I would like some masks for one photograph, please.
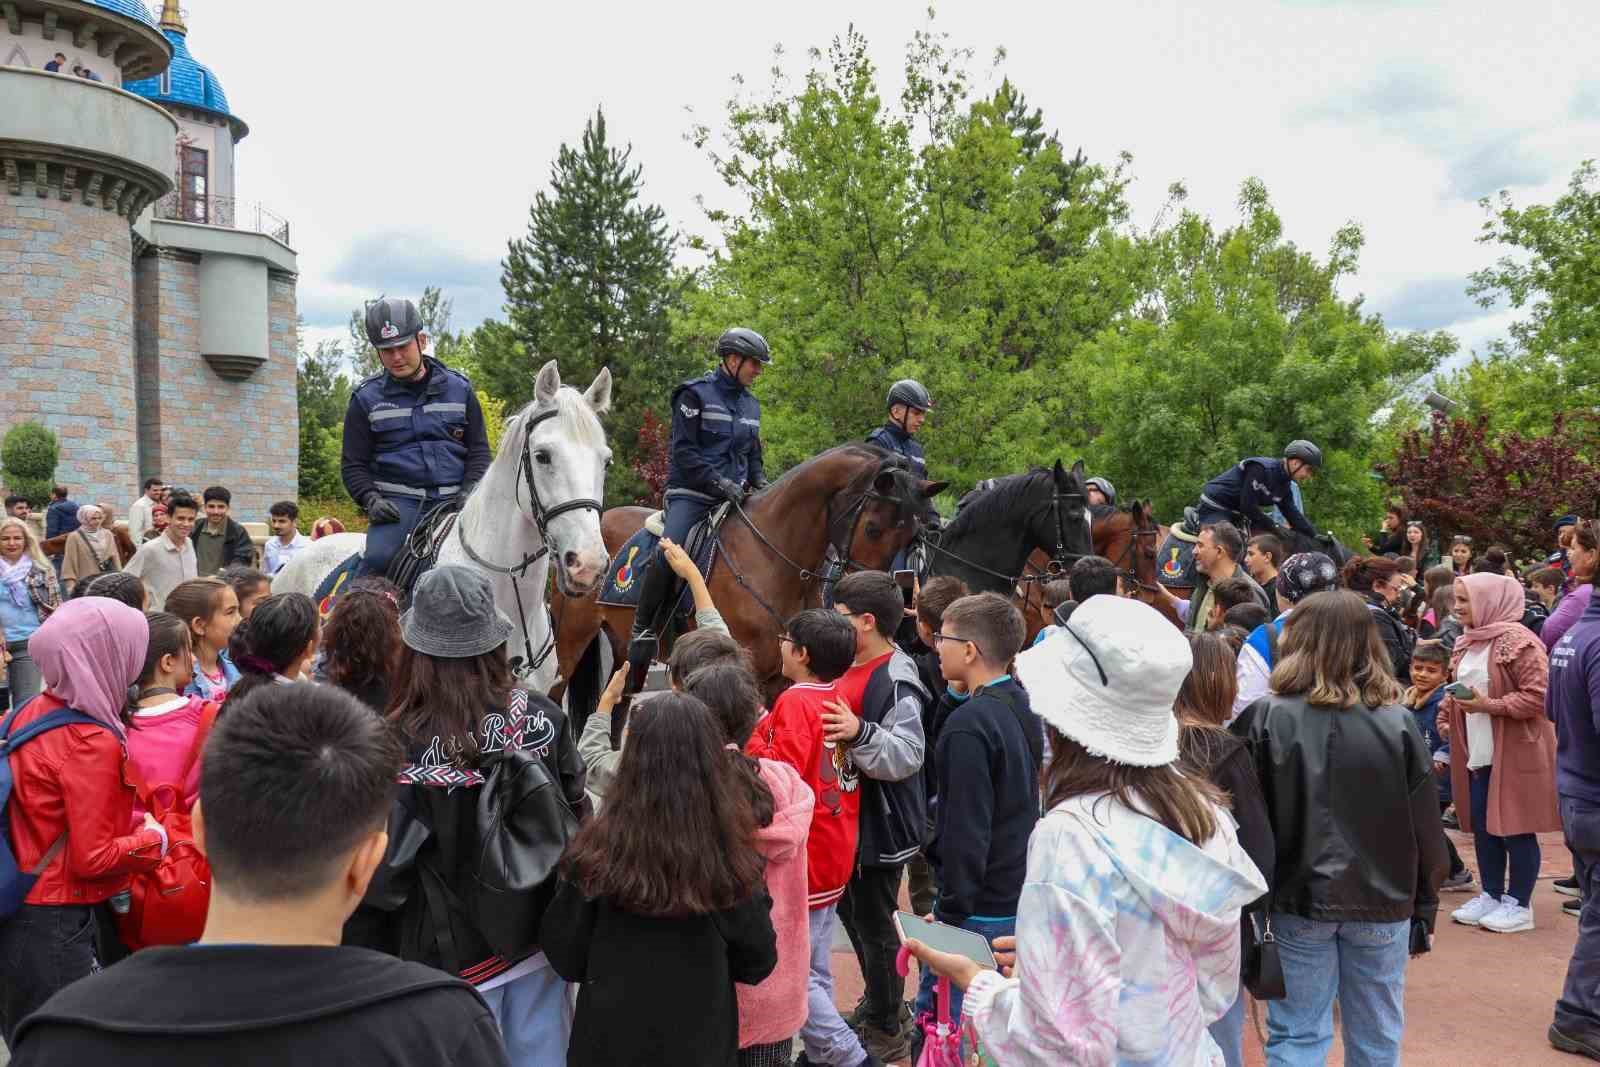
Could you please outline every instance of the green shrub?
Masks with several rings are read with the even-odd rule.
[[[49,501],[59,454],[56,436],[41,424],[31,421],[18,424],[8,430],[0,446],[0,472],[9,491],[27,497],[33,506],[45,506]]]
[[[347,497],[341,495],[337,497],[303,497],[298,501],[299,513],[298,527],[309,535],[312,526],[319,517],[330,516],[337,519],[344,525],[346,532],[366,532],[368,521],[362,509]]]

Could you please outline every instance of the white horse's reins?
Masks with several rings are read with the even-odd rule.
[[[560,409],[552,407],[531,417],[526,425],[518,472],[526,484],[531,500],[529,514],[540,535],[541,544],[536,552],[525,554],[518,564],[503,566],[490,562],[473,549],[467,540],[462,522],[457,518],[456,531],[464,552],[476,564],[491,572],[508,576],[511,581],[526,653],[525,667],[518,674],[525,677],[539,669],[556,648],[555,624],[546,603],[547,634],[540,651],[535,655],[526,621],[526,613],[520,592],[520,583],[529,567],[549,554],[548,524],[555,518],[572,511],[593,510],[599,515],[603,512],[601,501],[588,498],[574,498],[547,509],[539,496],[532,472],[531,438],[535,428],[541,423],[558,415]],[[515,493],[517,507],[521,509],[520,484]]]

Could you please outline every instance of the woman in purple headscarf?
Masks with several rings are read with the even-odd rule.
[[[9,1045],[18,1022],[60,989],[98,968],[105,936],[114,937],[106,902],[126,890],[133,874],[155,868],[166,848],[166,832],[148,815],[141,828],[130,834],[135,793],[124,781],[127,691],[141,671],[149,637],[146,616],[118,601],[95,597],[70,601],[50,615],[29,640],[29,653],[43,678],[44,692],[10,715],[2,728],[13,738],[31,724],[68,708],[77,713],[71,722],[39,734],[12,750],[8,760],[15,784],[5,811],[11,845],[20,870],[39,873],[18,912],[0,924],[0,1033]]]

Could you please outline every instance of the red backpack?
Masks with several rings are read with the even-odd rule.
[[[130,886],[130,910],[115,915],[119,935],[130,951],[157,945],[184,945],[198,940],[204,929],[209,904],[210,874],[208,861],[195,843],[189,809],[183,802],[183,787],[200,756],[221,704],[206,702],[192,748],[178,782],[149,787],[135,763],[126,762],[128,775],[144,808],[161,823],[168,835],[168,849],[156,868],[133,876]]]

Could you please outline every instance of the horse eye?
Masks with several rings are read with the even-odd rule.
[[[548,467],[552,462],[552,457],[550,452],[546,450],[540,450],[535,455],[537,462]]]

